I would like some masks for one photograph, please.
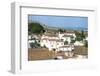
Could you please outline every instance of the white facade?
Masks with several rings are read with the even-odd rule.
[[[84,43],[77,41],[73,44],[76,46],[84,46]]]
[[[62,37],[64,35],[71,35],[75,37],[76,37],[75,33],[73,32],[68,32],[64,33],[59,33],[59,37]]]
[[[57,51],[61,50],[65,51],[69,51],[67,50],[72,51],[72,47],[65,47],[61,48],[63,45],[64,47],[64,42],[67,41],[68,41],[68,44],[70,44],[72,35],[73,37],[73,38],[77,36],[73,36],[76,34],[73,34],[69,33],[71,34],[65,33],[61,33],[63,34],[59,33],[58,36],[51,36],[53,37],[44,35],[41,37],[40,45],[43,47],[45,46],[46,47],[50,50],[54,50],[55,49]],[[59,49],[59,47],[60,47],[60,48]]]
[[[65,51],[65,52],[69,51],[69,52],[73,50],[74,49],[74,45],[66,45],[62,46],[56,49],[58,50],[55,51]]]
[[[75,33],[64,33],[60,34],[59,32],[59,38],[62,39],[64,40],[62,41],[68,41],[68,45],[69,43],[70,45],[71,39],[72,36],[74,40],[76,37]]]
[[[29,43],[35,43],[35,40],[28,40]]]
[[[47,38],[49,39],[44,38],[43,40],[42,38],[40,44],[42,47],[45,46],[50,50],[52,50],[58,48],[59,46],[63,46],[65,44],[63,42],[57,39],[51,39]]]

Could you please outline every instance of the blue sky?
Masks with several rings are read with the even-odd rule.
[[[86,17],[80,17],[76,16],[78,17],[74,16],[49,16],[35,15],[29,15],[28,17],[28,21],[31,22],[38,22],[42,24],[44,24],[48,26],[56,27],[67,28],[87,28],[88,26],[88,18]]]

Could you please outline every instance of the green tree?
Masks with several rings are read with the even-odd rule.
[[[84,39],[81,37],[76,37],[76,39],[74,40],[78,41],[82,41]]]
[[[75,40],[73,36],[71,38],[71,42],[69,43],[75,43],[76,40]]]
[[[75,43],[75,40],[71,40],[71,43]]]
[[[33,43],[30,43],[31,48],[34,48],[35,47],[35,43],[31,42]]]
[[[67,45],[68,43],[68,41],[66,41],[65,40],[64,45]]]
[[[84,38],[85,40],[85,35],[83,29],[81,32],[75,31],[76,39],[78,41],[83,41]]]
[[[35,39],[35,45],[36,47],[40,47],[39,41],[38,43]]]
[[[58,32],[63,33],[67,30],[65,30],[60,28],[59,30],[58,28]]]
[[[30,23],[28,25],[28,29],[29,35],[30,33],[33,34],[31,33],[37,34],[41,34],[45,32],[45,31],[44,27],[39,23],[34,22]]]
[[[76,37],[79,37],[80,36],[80,32],[76,31],[75,32]]]
[[[82,29],[81,34],[82,40],[85,39],[85,35],[83,30]]]
[[[84,42],[84,46],[87,47],[88,47],[88,41],[86,39]]]

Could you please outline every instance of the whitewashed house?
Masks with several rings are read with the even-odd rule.
[[[68,33],[59,33],[58,37],[61,39],[63,39],[63,41],[68,41],[68,44],[70,44],[72,39],[76,40],[75,39],[76,37],[75,33],[71,32],[66,32]]]
[[[67,32],[63,34],[68,35],[75,37],[73,38],[76,38],[76,36],[74,32]]]
[[[74,45],[66,45],[62,46],[56,49],[58,50],[55,51],[60,52],[58,51],[63,51],[65,55],[65,56],[70,57],[71,57],[75,54],[72,52],[74,49]]]
[[[35,40],[28,40],[29,43],[35,43]]]
[[[70,52],[73,50],[74,50],[74,45],[63,45],[65,46],[61,46],[56,49],[56,51],[59,51]]]
[[[76,46],[84,46],[84,43],[80,41],[77,41],[73,44]]]
[[[47,38],[42,38],[44,39],[41,39],[40,45],[43,47],[44,46],[48,48],[50,50],[55,50],[53,49],[57,50],[55,49],[59,47],[59,46],[63,46],[64,44],[61,40],[57,39],[53,39],[49,38],[51,39]]]
[[[63,47],[64,46],[64,43],[65,41],[68,41],[68,44],[70,44],[71,42],[71,39],[76,37],[74,33],[58,33],[58,35],[44,35],[41,38],[40,44],[42,47],[47,47],[49,50],[57,50],[57,51],[63,49],[64,52],[65,50],[67,51],[67,50],[70,50],[71,49],[72,50],[72,47],[71,48],[67,46],[67,47]],[[59,47],[61,47],[59,48]],[[61,48],[62,47],[62,48]]]

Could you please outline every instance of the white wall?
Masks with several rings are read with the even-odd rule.
[[[98,11],[97,10],[98,15],[97,13],[97,18],[96,18],[98,22],[97,22],[99,26],[95,26],[97,27],[96,31],[98,35],[97,38],[96,42],[97,41],[98,43],[94,44],[94,46],[98,46],[98,47],[94,49],[99,51],[97,53],[96,55],[97,59],[97,65],[99,69],[100,72],[100,65],[99,67],[100,61],[100,50],[98,50],[100,46],[99,41],[100,43],[100,20],[99,22],[100,18],[100,0],[1,0],[0,3],[0,52],[1,50],[0,55],[0,76],[12,76],[14,75],[8,72],[8,71],[10,68],[10,59],[11,53],[10,55],[11,51],[10,52],[11,48],[11,39],[10,41],[11,37],[10,38],[11,34],[11,12],[10,3],[14,1],[21,2],[27,2],[31,3],[32,2],[39,5],[44,4],[47,6],[48,6],[48,3],[52,5],[55,5],[59,7],[63,7],[69,5],[74,6],[72,5],[81,6],[93,6],[97,7]],[[92,68],[90,69],[92,70],[85,70],[85,68],[83,69],[79,69],[81,68],[70,70],[69,68],[69,71],[65,71],[67,70],[60,72],[56,72],[48,73],[50,72],[46,73],[42,73],[36,74],[38,73],[32,74],[25,74],[22,76],[32,76],[30,75],[35,76],[81,76],[79,75],[84,76],[100,76],[100,75],[97,74],[99,73],[97,69],[96,71],[94,67]],[[17,76],[19,76],[18,74]]]

